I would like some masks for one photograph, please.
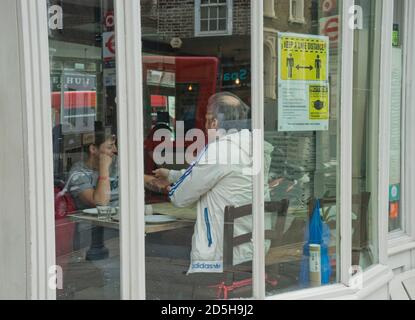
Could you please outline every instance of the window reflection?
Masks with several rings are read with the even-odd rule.
[[[234,247],[223,239],[244,233],[249,233],[252,227],[252,210],[242,218],[225,223],[226,207],[252,205],[252,180],[250,176],[243,174],[243,169],[249,169],[251,161],[250,60],[250,3],[244,0],[202,1],[177,1],[173,8],[168,0],[155,2],[151,11],[144,7],[148,4],[142,2],[143,71],[145,156],[146,242],[146,286],[148,299],[206,299],[248,297],[252,296],[252,243],[243,241]],[[228,163],[227,154],[235,155],[239,162]],[[211,164],[221,157],[224,162]],[[232,226],[232,230],[227,232],[227,226]]]
[[[392,49],[392,58],[391,111],[390,118],[391,124],[390,143],[390,170],[389,193],[389,232],[402,230],[402,206],[401,199],[402,195],[401,172],[401,166],[402,116],[402,110],[404,110],[402,84],[403,78],[404,60],[403,49],[404,45],[403,41],[405,33],[405,24],[404,11],[405,5],[404,1],[398,0],[394,0],[394,17]]]
[[[381,34],[377,31],[380,26],[382,10],[380,3],[372,0],[362,0],[355,3],[363,9],[363,19],[366,23],[361,30],[355,30],[354,84],[353,101],[353,137],[352,144],[353,148],[352,161],[352,189],[354,197],[352,204],[353,216],[352,226],[353,230],[352,263],[365,269],[378,262],[378,208],[377,204],[378,166],[378,133],[379,105],[378,96],[379,90],[380,40]]]
[[[265,231],[266,238],[270,233],[272,237],[271,249],[266,254],[265,272],[267,277],[266,288],[267,296],[294,290],[331,284],[338,282],[339,266],[339,237],[338,176],[339,160],[337,143],[339,135],[340,85],[340,57],[341,43],[339,39],[342,1],[332,2],[327,7],[327,1],[287,1],[274,2],[277,19],[272,19],[272,7],[267,3],[264,19],[264,128],[265,149],[271,149],[269,168],[263,168],[267,185],[265,189],[266,212],[272,212],[274,207],[288,203],[287,211],[278,212],[272,221],[272,229]],[[277,281],[276,287],[270,284],[270,278]]]
[[[48,4],[51,21],[56,23],[49,23],[49,41],[53,136],[56,249],[56,260],[63,270],[63,288],[57,291],[57,299],[120,299],[120,270],[118,225],[113,221],[119,205],[119,181],[118,166],[115,62],[113,1],[83,1],[49,0]]]

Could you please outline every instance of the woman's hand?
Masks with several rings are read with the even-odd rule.
[[[99,160],[100,170],[105,169],[109,169],[109,168],[111,165],[113,160],[112,157],[104,153],[100,153],[99,158]]]

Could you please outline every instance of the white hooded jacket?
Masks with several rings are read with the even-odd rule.
[[[177,207],[187,207],[197,202],[197,217],[192,242],[191,261],[188,273],[195,273],[212,272],[219,273],[223,272],[223,244],[224,212],[225,206],[233,206],[238,207],[252,203],[252,158],[251,154],[252,138],[249,130],[242,131],[224,136],[207,146],[197,159],[187,170],[179,171],[170,171],[169,180],[174,184],[169,194],[171,202]],[[252,260],[253,252],[252,244],[248,243],[234,248],[234,265]],[[252,231],[252,216],[237,219],[234,226],[234,237]],[[266,176],[268,175],[270,156],[274,148],[266,142],[265,151],[265,164]],[[266,215],[266,228],[270,228],[271,222],[270,215]],[[269,247],[269,242],[266,242],[266,251]]]

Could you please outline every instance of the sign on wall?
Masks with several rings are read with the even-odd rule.
[[[320,19],[320,34],[328,37],[330,41],[330,48],[338,48],[339,37],[340,25],[340,19],[339,15],[335,15],[337,16],[325,17]]]
[[[104,32],[102,36],[103,38],[103,59],[106,61],[110,60],[115,59],[115,32]]]
[[[278,77],[279,81],[278,90],[278,113],[279,131],[326,131],[329,127],[329,83],[328,79],[329,71],[329,38],[326,36],[320,36],[284,33],[278,33],[278,54],[279,60]]]
[[[222,88],[225,89],[250,86],[251,76],[250,64],[243,64],[241,65],[233,65],[223,66],[222,71]]]

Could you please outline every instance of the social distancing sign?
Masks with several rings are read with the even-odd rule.
[[[328,72],[327,68],[328,64],[328,43],[327,39],[298,37],[283,36],[280,40],[280,49],[281,55],[280,59],[281,75],[281,80],[320,81],[328,81]]]
[[[310,120],[329,120],[329,89],[327,85],[322,86],[316,85],[309,85],[309,103],[310,101],[309,110],[309,116]]]
[[[327,131],[329,127],[330,108],[329,71],[329,38],[325,36],[286,33],[278,33],[278,59],[279,63],[278,72],[278,128],[279,132],[296,131]]]

